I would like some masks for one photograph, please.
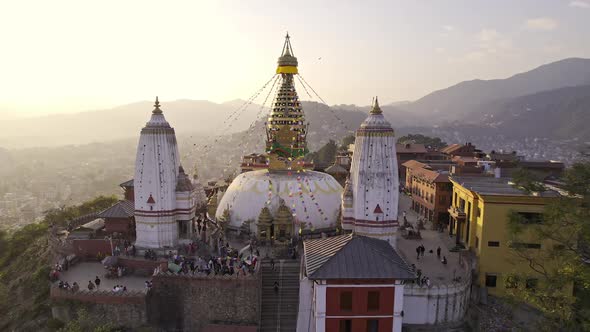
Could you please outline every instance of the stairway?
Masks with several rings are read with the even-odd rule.
[[[296,331],[299,296],[299,259],[295,260],[275,260],[275,270],[271,270],[270,260],[263,260],[261,268],[262,280],[261,313],[260,332],[283,332]],[[275,281],[279,282],[279,290],[278,294],[275,293],[274,286]]]

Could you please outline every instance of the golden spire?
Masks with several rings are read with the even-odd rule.
[[[376,96],[373,104],[372,111],[371,109],[370,114],[382,114],[382,110],[380,108],[378,100],[378,97]]]
[[[158,98],[158,96],[156,96],[155,104],[154,105],[154,109],[152,113],[155,114],[162,114],[162,110],[160,108],[160,104]]]
[[[272,105],[271,111],[266,123],[266,131],[267,135],[266,150],[269,156],[269,171],[298,171],[304,169],[304,158],[308,151],[306,143],[307,126],[301,104],[295,88],[294,75],[297,74],[297,60],[292,54],[292,49],[290,41],[290,37],[287,33],[281,56],[278,61],[277,73],[281,75],[281,81],[276,95]]]
[[[298,72],[297,68],[298,64],[297,58],[293,54],[293,50],[290,41],[290,37],[287,31],[281,55],[278,59],[278,66],[276,72],[278,74],[297,74]]]

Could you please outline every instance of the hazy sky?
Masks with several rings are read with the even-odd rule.
[[[299,60],[301,74],[329,104],[352,103],[367,105],[373,95],[379,95],[382,102],[416,99],[432,91],[469,79],[503,78],[545,63],[568,57],[590,57],[590,0],[465,0],[347,1],[343,0],[241,1],[130,1],[0,0],[0,41],[0,111],[47,113],[80,111],[114,106],[160,96],[162,100],[185,99],[205,99],[220,102],[238,98],[246,99],[272,76],[286,30],[291,34],[294,51]]]

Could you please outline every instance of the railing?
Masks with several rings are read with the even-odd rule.
[[[448,210],[448,211],[452,217],[459,218],[466,218],[466,214],[463,210],[458,207],[455,206],[451,206]]]

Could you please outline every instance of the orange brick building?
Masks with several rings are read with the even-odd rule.
[[[452,185],[447,174],[441,173],[428,168],[428,165],[412,160],[403,164],[406,170],[406,190],[411,193],[412,201],[411,208],[427,221],[431,221],[435,224],[448,222],[449,218],[448,209],[451,204],[452,190]]]

